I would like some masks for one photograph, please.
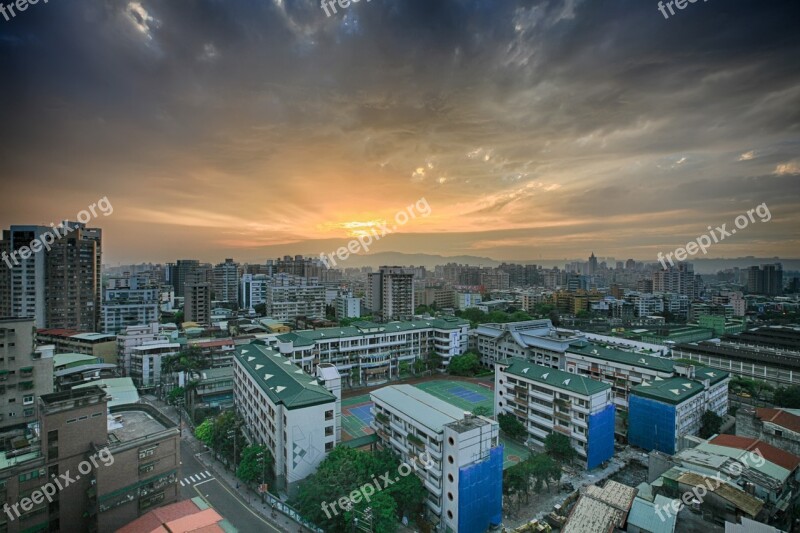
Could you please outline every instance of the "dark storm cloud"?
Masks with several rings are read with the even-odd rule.
[[[148,2],[49,1],[0,24],[0,179],[2,224],[53,220],[65,200],[79,209],[102,193],[124,203],[108,223],[120,239],[109,246],[113,258],[169,258],[136,234],[146,217],[188,254],[221,257],[226,246],[258,258],[258,245],[314,239],[325,223],[362,218],[402,207],[404,201],[426,196],[438,212],[416,236],[420,251],[470,252],[523,259],[533,245],[552,257],[582,253],[587,242],[603,240],[609,254],[643,256],[691,228],[767,201],[779,216],[770,225],[770,253],[797,256],[800,164],[800,75],[797,2],[714,1],[692,4],[666,21],[651,0],[473,0],[376,0],[360,2],[328,18],[315,0]],[[7,192],[23,185],[29,193],[12,203]],[[205,212],[210,222],[191,222]]]

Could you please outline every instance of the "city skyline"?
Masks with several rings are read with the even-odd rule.
[[[107,197],[116,211],[96,223],[106,234],[103,263],[165,262],[182,257],[253,262],[284,255],[319,256],[425,198],[432,209],[374,245],[370,251],[479,256],[504,261],[585,257],[592,248],[610,256],[650,262],[682,245],[764,203],[772,215],[696,257],[798,257],[800,248],[800,146],[796,132],[798,103],[798,45],[787,4],[747,2],[696,6],[666,20],[652,3],[600,5],[583,1],[426,2],[409,0],[362,3],[327,17],[317,1],[225,4],[202,2],[178,8],[166,2],[73,5],[45,3],[0,24],[0,65],[8,75],[0,91],[2,203],[0,225],[45,224],[71,218],[98,197]]]

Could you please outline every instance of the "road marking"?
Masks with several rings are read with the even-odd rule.
[[[214,480],[213,478],[211,479],[209,479],[196,484],[195,487],[197,487],[205,483],[207,483]]]
[[[229,490],[227,486],[223,483],[217,480],[221,488],[222,488],[227,492],[250,513],[266,525],[273,531],[277,533],[282,533],[281,530],[275,528],[272,524],[267,521],[261,516],[252,510],[249,505],[242,501],[239,497]],[[195,485],[195,490],[199,496],[207,502],[209,506],[213,507],[213,505],[197,488]]]
[[[182,479],[180,482],[180,483],[182,487],[185,487],[185,485]]]
[[[189,478],[193,483],[196,483],[197,479],[196,481],[193,475],[190,475]]]

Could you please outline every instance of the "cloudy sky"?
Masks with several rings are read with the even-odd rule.
[[[320,254],[343,244],[360,228],[394,219],[396,213],[424,197],[431,215],[410,220],[372,250],[486,256],[498,259],[560,259],[600,255],[650,260],[724,223],[765,202],[772,220],[753,224],[710,249],[709,257],[767,256],[800,257],[800,4],[791,0],[713,0],[691,4],[666,20],[652,0],[366,0],[326,17],[317,0],[52,1],[33,5],[0,25],[0,225],[58,222],[107,196],[115,211],[94,223],[105,231],[105,263],[165,261],[186,257],[259,261],[287,253]]]

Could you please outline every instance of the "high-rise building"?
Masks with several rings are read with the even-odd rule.
[[[27,424],[36,420],[36,403],[39,396],[53,392],[53,357],[42,357],[41,353],[34,351],[34,320],[29,318],[23,319],[0,319],[0,410],[0,431],[16,426],[23,427]]]
[[[160,286],[153,284],[149,276],[127,274],[122,276],[110,278],[103,295],[102,316],[102,332],[107,333],[117,333],[130,326],[144,325],[160,322]]]
[[[201,267],[199,260],[178,260],[177,263],[169,263],[167,266],[167,283],[171,284],[175,291],[175,297],[184,297],[185,283],[186,285],[187,277],[194,271],[199,270]]]
[[[85,224],[74,222],[64,222],[59,228],[59,237],[54,237],[55,229],[44,226],[14,226],[3,232],[0,250],[8,267],[0,273],[0,317],[34,317],[37,327],[78,329],[86,331],[96,331],[100,328],[101,304],[101,265],[102,243],[101,229],[86,228]],[[45,241],[45,232],[51,239]]]
[[[244,309],[249,309],[253,308],[257,305],[266,303],[266,298],[268,282],[268,276],[264,274],[244,274],[241,279],[240,284],[240,299],[239,297],[240,306]]]
[[[750,267],[747,272],[747,291],[754,294],[762,294],[770,296],[777,296],[783,294],[783,275],[782,266],[779,262],[775,264],[763,265],[761,267],[755,266]]]
[[[239,292],[240,266],[230,258],[221,263],[216,265],[213,269],[213,290],[215,300],[231,304],[239,305]]]
[[[589,258],[588,263],[588,275],[595,275],[598,271],[598,261],[596,257],[593,252],[592,252]]]
[[[674,293],[694,298],[696,288],[693,264],[682,262],[675,266],[671,266],[666,269],[656,271],[653,275],[653,292],[668,293]]]
[[[202,268],[189,271],[186,275],[184,287],[184,320],[188,322],[194,322],[204,325],[210,325],[211,317],[211,283],[207,281],[206,271]]]
[[[374,317],[387,321],[396,320],[410,320],[414,314],[414,299],[413,274],[407,272],[401,267],[395,267],[382,266],[379,272],[369,274],[365,293],[365,305],[372,312]]]

